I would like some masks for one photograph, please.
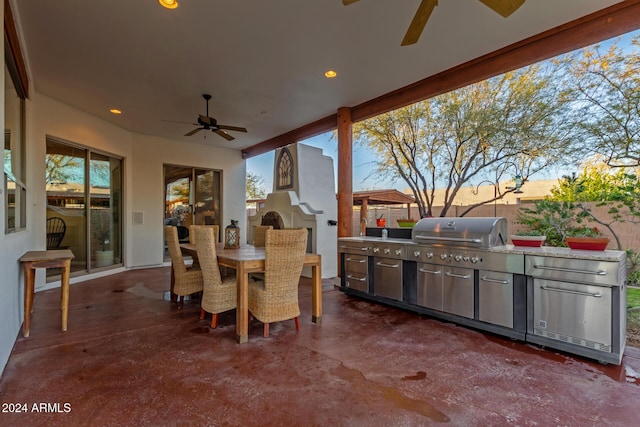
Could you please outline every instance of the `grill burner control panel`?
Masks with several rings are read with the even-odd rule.
[[[521,255],[477,250],[469,250],[458,248],[448,248],[417,245],[407,249],[408,255],[406,260],[441,265],[447,265],[471,268],[481,270],[486,270],[506,272],[517,274],[524,274],[524,260]]]

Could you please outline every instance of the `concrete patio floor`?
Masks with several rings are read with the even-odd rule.
[[[262,338],[262,325],[255,320],[250,324],[248,344],[238,345],[235,339],[235,311],[221,315],[216,331],[209,328],[210,319],[200,321],[197,300],[187,301],[183,310],[162,298],[169,285],[169,267],[131,271],[71,285],[68,332],[60,332],[59,289],[36,293],[30,338],[19,337],[0,380],[0,426],[74,425],[351,426],[399,426],[444,425],[461,426],[511,425],[526,426],[633,426],[640,420],[640,349],[628,348],[621,366],[608,365],[472,330],[348,296],[333,287],[332,281],[324,281],[322,324],[311,323],[311,282],[303,278],[300,285],[301,329],[296,332],[293,321],[272,324],[270,338]]]

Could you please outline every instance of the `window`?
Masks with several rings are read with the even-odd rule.
[[[5,100],[4,104],[5,110],[4,149],[4,169],[5,211],[5,232],[9,233],[26,228],[26,188],[24,176],[25,172],[24,105],[24,99],[19,96],[9,68],[5,62]]]
[[[294,184],[293,169],[293,161],[292,156],[288,149],[285,147],[281,149],[278,159],[276,168],[277,172],[277,183],[276,190],[293,188]]]

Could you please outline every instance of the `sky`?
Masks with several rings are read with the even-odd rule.
[[[354,191],[368,190],[373,189],[387,189],[392,188],[403,189],[408,187],[404,181],[382,181],[376,177],[369,177],[375,156],[369,152],[363,147],[354,144],[353,149],[353,187]],[[247,159],[247,171],[255,174],[259,176],[263,179],[263,186],[268,194],[273,191],[274,150],[267,153]],[[301,141],[300,143],[323,149],[323,154],[330,157],[334,160],[335,181],[337,185],[337,140],[333,136],[333,132],[327,132],[327,133]]]
[[[370,176],[376,156],[365,148],[354,143],[353,148],[353,190],[357,191],[377,189],[397,189],[401,191],[409,187],[403,180],[391,181],[384,181],[375,176]],[[252,173],[262,178],[264,188],[268,194],[273,191],[274,151],[247,159],[247,171]],[[299,142],[323,149],[323,154],[331,157],[334,161],[335,180],[337,186],[337,140],[334,136],[334,132],[328,132],[324,134]],[[619,47],[625,51],[633,48],[630,42],[631,38],[638,35],[640,31],[634,31],[623,36],[599,43],[605,50],[612,42],[617,41]],[[533,179],[549,179],[558,178],[573,171],[563,170],[548,170],[541,174],[536,175]]]

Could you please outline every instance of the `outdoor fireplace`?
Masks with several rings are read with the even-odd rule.
[[[307,252],[317,253],[322,256],[322,278],[331,278],[337,276],[337,206],[333,165],[333,160],[323,154],[321,149],[301,144],[294,144],[276,150],[274,161],[274,177],[273,192],[267,195],[264,207],[253,216],[249,217],[247,234],[249,242],[253,241],[256,225],[271,225],[274,229],[291,228],[303,228],[308,229]],[[310,277],[310,271],[304,270],[303,275]]]

